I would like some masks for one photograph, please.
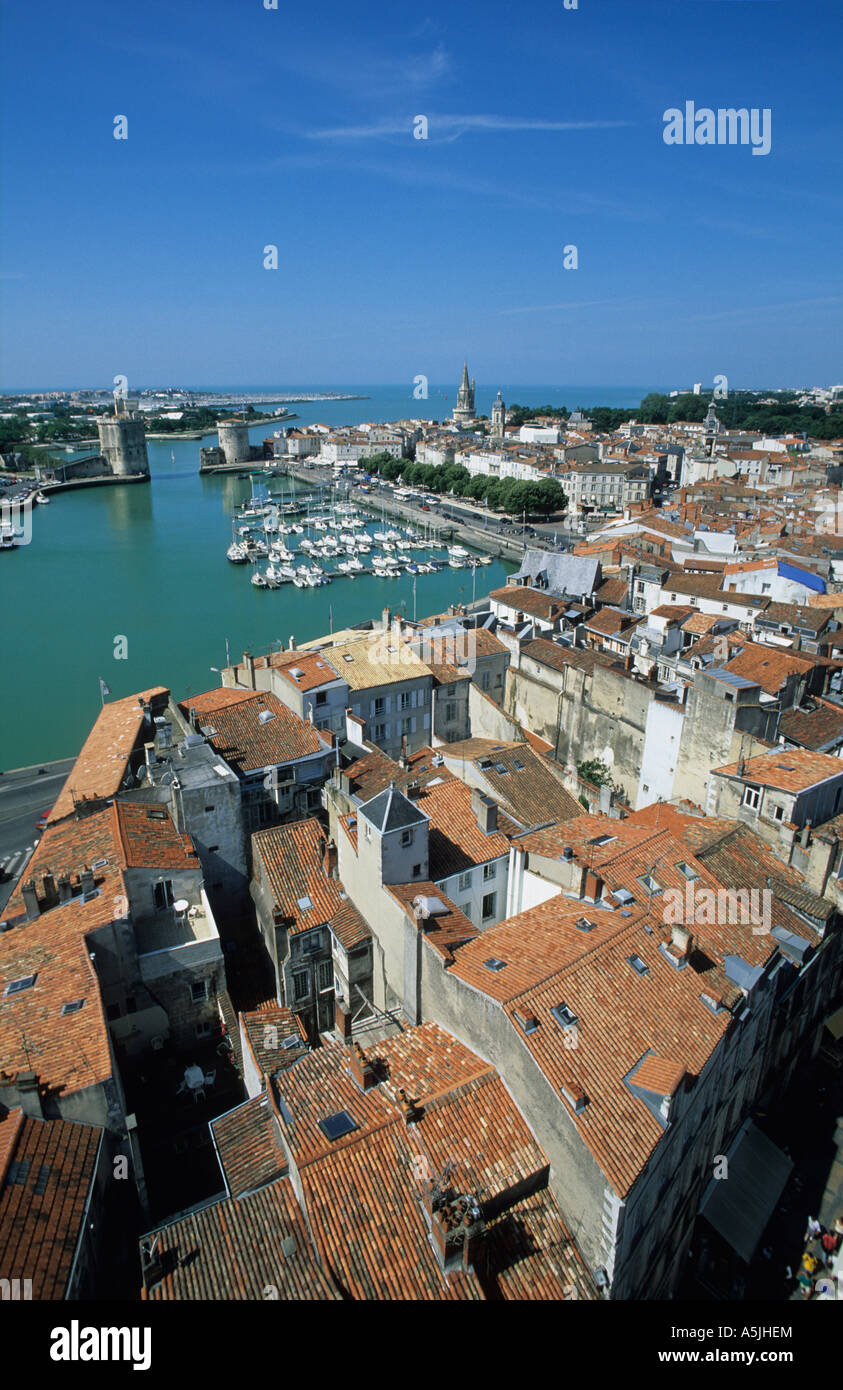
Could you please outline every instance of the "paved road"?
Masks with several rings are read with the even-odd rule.
[[[43,765],[43,772],[38,766],[0,773],[0,910],[5,905],[40,836],[34,826],[40,815],[54,804],[61,788],[76,759],[71,758]]]

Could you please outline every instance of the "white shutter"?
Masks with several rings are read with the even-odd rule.
[[[423,717],[423,728],[427,731],[430,727],[430,713],[425,713]]]
[[[411,733],[415,734],[417,725],[417,721],[415,716],[413,716],[410,721],[411,727]]]

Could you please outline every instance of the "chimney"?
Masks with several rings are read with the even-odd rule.
[[[359,1043],[351,1042],[349,1050],[350,1075],[361,1090],[365,1091],[377,1084],[378,1080],[374,1065],[366,1056]]]
[[[59,901],[59,897],[56,886],[56,881],[52,872],[48,870],[43,873],[41,878],[42,896],[45,910],[48,910],[58,905]]]
[[[40,910],[37,897],[35,882],[34,878],[31,878],[22,885],[22,895],[26,912],[26,920],[30,921],[36,918],[40,915]]]
[[[295,636],[291,634],[289,639],[288,650],[290,651],[294,651],[297,649],[297,645]]]
[[[593,900],[598,901],[602,895],[603,881],[590,869],[586,871],[584,886],[584,896]]]
[[[172,725],[168,720],[162,717],[157,717],[154,722],[156,730],[155,741],[156,751],[160,752],[172,746]]]
[[[198,731],[198,715],[195,707],[191,707],[189,713],[189,719],[191,731],[195,733]]]
[[[334,1004],[335,1022],[335,1027],[342,1041],[346,1043],[350,1042],[352,1030],[352,1017],[351,1012],[346,1010],[340,1000],[335,998]]]
[[[687,958],[690,954],[693,940],[693,936],[691,932],[681,925],[676,924],[672,925],[671,942],[674,948],[680,953],[683,958]]]
[[[85,894],[94,891],[95,885],[93,872],[90,867],[84,866],[80,875],[80,885],[82,893]]]
[[[800,842],[803,849],[807,849],[810,837],[810,833],[812,826],[812,822],[810,819],[806,821],[800,836]]]
[[[151,781],[151,773],[154,760],[154,756],[155,746],[153,742],[147,742],[144,746],[145,761],[149,780]]]
[[[152,715],[150,702],[145,700],[140,701],[143,713],[144,723],[147,727],[152,724]]]
[[[255,690],[255,665],[253,656],[248,652],[244,652],[242,662],[243,680],[242,684],[251,689]]]
[[[61,874],[58,880],[58,894],[60,903],[65,903],[71,899],[72,893],[70,878],[67,874]]]
[[[391,610],[389,606],[385,606],[382,612],[382,625],[384,632],[388,632],[391,624],[392,618]]]
[[[406,770],[409,765],[407,743],[407,739],[406,735],[402,735],[401,744],[401,751],[399,759],[399,765]]]
[[[322,867],[327,878],[336,879],[337,875],[338,854],[336,845],[332,838],[324,843],[322,854]]]
[[[471,804],[472,810],[475,815],[480,829],[486,834],[496,833],[497,829],[497,823],[498,810],[497,803],[490,797],[473,787],[471,794]]]
[[[178,778],[174,777],[171,786],[171,817],[177,832],[183,835],[186,831],[186,825],[183,804],[182,789]]]
[[[737,774],[740,778],[744,775],[745,769],[745,759],[741,757],[738,761],[737,766]]]
[[[43,1118],[43,1109],[37,1074],[33,1071],[19,1071],[16,1076],[19,1099],[19,1103],[24,1114],[33,1118]]]

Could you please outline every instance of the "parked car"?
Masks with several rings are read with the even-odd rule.
[[[51,807],[41,814],[35,824],[35,828],[38,833],[42,833],[46,828],[48,818],[53,808]]]

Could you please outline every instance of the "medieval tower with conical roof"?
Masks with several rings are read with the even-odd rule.
[[[467,424],[475,418],[475,383],[473,378],[469,384],[467,364],[465,361],[462,378],[457,397],[457,402],[453,412],[453,420],[459,424]]]

